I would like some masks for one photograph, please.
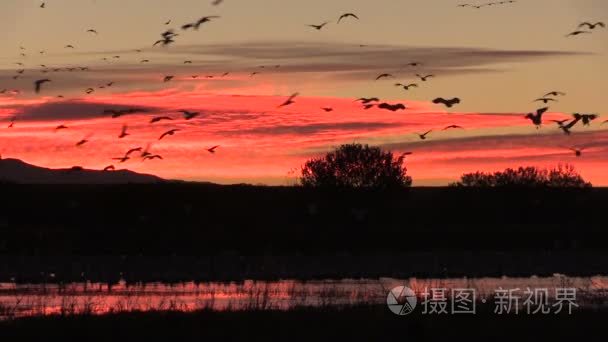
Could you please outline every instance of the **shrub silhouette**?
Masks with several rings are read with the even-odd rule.
[[[520,167],[516,169],[509,168],[503,171],[491,173],[476,172],[462,175],[460,181],[452,184],[450,186],[465,187],[549,187],[572,188],[583,188],[592,187],[591,183],[585,181],[580,174],[576,172],[573,166],[569,165],[560,165],[549,170],[532,167]]]
[[[407,174],[407,170],[404,165],[404,155],[396,157],[389,151],[384,151],[380,148],[367,145],[355,144],[346,144],[340,146],[334,151],[328,153],[323,157],[315,158],[306,162],[302,169],[302,176],[299,182],[306,187],[339,188],[366,188],[379,189],[402,188],[411,186],[412,180]]]

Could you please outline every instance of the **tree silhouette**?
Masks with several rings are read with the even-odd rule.
[[[315,158],[306,162],[302,169],[301,184],[306,187],[341,188],[368,188],[379,189],[402,188],[411,186],[412,178],[406,175],[407,170],[404,165],[405,154],[395,158],[392,152],[383,150],[377,147],[372,147],[368,145],[354,144],[347,144],[339,146],[335,151],[327,153],[324,157]]]
[[[520,167],[516,169],[509,168],[505,170],[492,173],[475,172],[462,175],[460,181],[452,184],[450,186],[465,187],[548,187],[571,188],[583,188],[592,187],[591,183],[585,181],[580,174],[576,172],[573,166],[567,164],[558,166],[549,170],[532,167]]]

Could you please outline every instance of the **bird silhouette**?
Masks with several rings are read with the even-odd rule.
[[[432,102],[435,104],[442,104],[449,108],[453,107],[456,104],[460,104],[461,102],[461,100],[460,99],[456,97],[451,99],[445,99],[440,97],[435,99]]]
[[[143,59],[139,62],[142,63],[148,63],[151,62],[147,59]]]
[[[129,135],[131,135],[127,132],[128,128],[128,127],[125,123],[122,127],[120,135],[117,137],[120,139],[124,138]]]
[[[423,76],[419,74],[417,74],[415,75],[421,79],[421,81],[426,82],[427,80],[427,79],[435,77],[436,76],[431,74]]]
[[[428,135],[433,131],[431,130],[430,130],[426,132],[421,134],[422,133],[416,133],[414,134],[418,135],[421,140],[426,140]]]
[[[446,131],[444,130],[455,129],[464,129],[464,128],[458,125],[450,125],[446,127],[442,130]]]
[[[151,124],[159,122],[164,120],[169,121],[174,119],[168,116],[158,116],[160,117],[155,117],[151,119],[149,123]]]
[[[110,166],[107,166],[102,170],[106,172],[109,171],[113,171],[115,170],[115,166],[113,165],[108,165]]]
[[[171,22],[171,20],[168,20],[168,21],[163,24],[165,25],[169,25]]]
[[[128,156],[124,156],[122,157],[112,158],[112,160],[116,160],[120,162],[120,163],[124,163],[130,159],[130,157]]]
[[[589,126],[591,122],[599,117],[599,115],[595,114],[586,114],[574,113],[573,116],[574,118],[579,120],[582,121],[584,126]]]
[[[321,109],[326,112],[332,112],[333,110],[333,108],[329,107],[322,107]]]
[[[587,26],[590,30],[594,30],[597,27],[605,28],[605,24],[602,22],[593,23],[587,22],[583,22],[577,27],[581,28],[585,26]]]
[[[136,147],[138,148],[133,148],[129,150],[125,153],[125,156],[129,156],[133,153],[138,152],[142,152],[142,147]]]
[[[542,115],[548,110],[548,107],[538,109],[535,114],[533,113],[529,113],[524,117],[531,120],[533,124],[534,124],[538,127],[537,128],[542,125]]]
[[[343,18],[344,19],[350,17],[354,18],[358,20],[359,20],[359,17],[356,15],[352,13],[345,13],[340,16],[337,22],[339,24]]]
[[[117,118],[124,115],[137,113],[140,112],[147,112],[147,110],[143,109],[132,108],[130,109],[122,109],[118,110],[114,109],[107,109],[103,111],[103,114],[112,114],[112,118]]]
[[[415,67],[420,66],[423,64],[419,62],[411,62],[405,65],[406,67],[408,66]]]
[[[94,29],[90,29],[85,32],[92,33],[93,33],[97,35],[99,33]]]
[[[68,127],[62,124],[62,125],[57,126],[54,131],[56,132],[63,129],[67,129]]]
[[[570,131],[577,123],[581,121],[582,118],[579,116],[580,117],[575,117],[567,124],[564,123],[567,121],[566,119],[563,123],[560,124],[557,119],[553,121],[558,123],[558,127],[567,135],[571,135],[571,131]]]
[[[154,155],[150,154],[143,157],[143,161],[149,160],[160,159],[158,160],[163,160],[163,157],[157,154]]]
[[[91,136],[90,134],[88,135],[76,143],[77,148],[78,147],[82,146],[87,143],[88,143]]]
[[[566,93],[558,91],[552,91],[547,93],[542,97],[545,98],[549,96],[565,96],[566,94]]]
[[[73,48],[76,48],[72,45],[66,45],[65,48],[75,49]]]
[[[408,90],[413,87],[418,87],[418,84],[414,83],[410,83],[412,84],[404,84],[400,85],[402,86],[404,90]]]
[[[214,6],[220,5],[223,1],[224,0],[214,0],[211,4]]]
[[[192,61],[191,60],[187,60],[182,63],[186,64],[192,64]]]
[[[94,89],[93,88],[89,88],[84,91],[88,94],[90,94],[94,92]]]
[[[295,92],[297,93],[292,94],[287,100],[277,107],[279,108],[291,105],[291,104],[295,103],[294,99],[298,96],[299,96],[299,93]]]
[[[38,93],[42,90],[41,89],[42,84],[49,82],[51,82],[51,80],[49,79],[41,79],[34,82],[35,86],[35,92]]]
[[[572,147],[574,148],[570,148],[568,149],[574,152],[576,157],[581,157],[582,155],[583,150],[584,152],[584,148],[578,148]]]
[[[317,30],[321,30],[322,28],[328,24],[328,22],[325,22],[319,25],[308,25],[306,26],[311,27]]]
[[[200,113],[198,112],[190,112],[186,110],[180,110],[179,113],[180,111],[183,115],[185,120],[190,120],[200,115]]]
[[[197,21],[193,23],[188,23],[182,26],[182,30],[187,30],[191,28],[198,30],[202,24],[209,22],[213,19],[220,18],[219,16],[205,16],[207,17],[203,17]]]
[[[221,146],[219,145],[215,145],[217,146],[214,146],[210,148],[207,149],[208,152],[212,154],[215,154],[216,153],[216,149]]]
[[[578,30],[576,31],[574,31],[566,35],[566,37],[577,36],[583,34],[589,34],[592,32],[588,31]]]
[[[397,104],[381,103],[377,105],[378,108],[387,110],[392,111],[394,112],[399,110],[403,110],[407,109],[406,106],[400,103]]]
[[[165,76],[163,80],[163,82],[167,82],[171,81],[174,77],[173,75],[168,75],[170,76]]]
[[[383,78],[386,78],[395,77],[391,74],[385,73],[383,74],[382,74],[376,77],[376,80],[379,80]]]
[[[546,97],[542,97],[544,98],[539,98],[534,100],[533,102],[542,102],[546,104],[549,102],[558,102],[558,100],[552,98]]]
[[[164,137],[168,136],[172,136],[177,132],[182,130],[179,129],[172,129],[164,133],[160,136],[158,140],[162,140]]]
[[[376,102],[380,101],[380,99],[375,97],[371,97],[373,98],[360,98],[354,101],[360,101],[364,104],[367,104],[371,102]]]

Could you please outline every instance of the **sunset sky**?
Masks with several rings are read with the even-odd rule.
[[[444,185],[466,172],[495,170],[526,165],[546,167],[568,162],[595,185],[608,186],[608,124],[600,125],[608,116],[602,116],[589,127],[576,126],[571,136],[564,135],[550,119],[566,119],[573,113],[607,113],[608,29],[598,27],[589,34],[566,38],[582,21],[608,21],[608,0],[525,0],[477,9],[456,7],[467,0],[225,0],[216,7],[208,0],[47,0],[43,9],[40,0],[2,0],[0,7],[0,91],[6,90],[0,97],[0,153],[3,158],[17,158],[36,165],[57,168],[77,165],[98,170],[110,164],[167,178],[232,183],[292,184],[294,172],[305,160],[345,143],[357,142],[378,145],[396,152],[413,151],[406,166],[416,185]],[[545,105],[533,100],[554,89],[568,94],[551,105],[542,127],[538,130],[523,116]],[[392,112],[375,108],[365,111],[355,98],[376,96],[389,103],[404,103],[408,110]],[[151,151],[165,159],[142,162],[139,157],[123,163],[113,160],[132,148],[151,143]],[[151,47],[163,31],[173,28],[178,34],[175,45]],[[202,25],[199,31],[182,31],[179,26],[213,14],[221,17]],[[143,108],[148,112],[111,119],[104,109]],[[431,103],[435,97],[459,97],[463,102],[450,109]],[[200,111],[198,118],[184,121],[178,110]],[[292,106],[277,108],[294,92],[301,93]],[[34,80],[49,78],[39,94],[34,93]],[[339,15],[349,12],[356,13],[361,20],[348,18],[336,25]],[[169,115],[175,120],[149,124],[151,117]],[[420,84],[409,91],[393,86],[395,82]],[[160,141],[160,134],[174,127],[182,130]],[[432,129],[427,141],[421,141],[414,133]],[[414,74],[436,74],[436,78],[421,82]],[[118,139],[122,125],[128,125],[129,137]],[[583,156],[577,159],[569,147],[584,148]],[[330,22],[320,32],[306,26]],[[69,72],[62,68],[83,66],[90,70]],[[397,77],[375,81],[381,73],[391,73]],[[465,130],[441,130],[451,124],[463,126]],[[86,136],[91,141],[79,148],[74,145]],[[404,67],[414,61],[424,63],[419,67]],[[215,155],[205,149],[220,144]],[[162,82],[165,75],[175,75],[171,82]],[[56,132],[54,128],[63,124],[70,128]],[[326,114],[320,107],[333,107],[334,111]],[[98,88],[112,81],[112,87]],[[96,29],[98,36],[86,30]]]

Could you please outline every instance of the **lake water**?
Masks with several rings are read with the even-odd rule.
[[[356,279],[305,281],[288,280],[274,281],[251,281],[224,283],[215,282],[197,283],[190,282],[175,284],[149,283],[145,284],[128,284],[123,281],[112,285],[100,283],[32,284],[0,283],[0,319],[46,315],[69,314],[101,314],[115,312],[169,310],[189,312],[199,310],[284,310],[304,306],[320,307],[365,304],[386,304],[387,296],[392,288],[403,285],[413,289],[419,297],[429,288],[447,289],[447,294],[452,289],[464,288],[475,290],[477,300],[491,300],[498,289],[547,289],[553,295],[556,288],[575,288],[578,307],[608,307],[608,277],[600,276],[579,278],[556,275],[552,277],[504,278],[406,279]]]

